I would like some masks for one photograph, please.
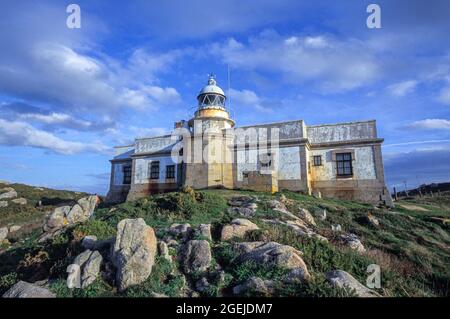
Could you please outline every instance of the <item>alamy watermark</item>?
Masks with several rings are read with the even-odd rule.
[[[81,27],[81,9],[79,5],[77,4],[71,4],[66,7],[66,12],[70,14],[67,18],[66,20],[66,24],[69,29],[80,29]]]

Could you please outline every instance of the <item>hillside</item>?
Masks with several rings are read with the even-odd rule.
[[[395,209],[376,208],[371,205],[348,201],[316,198],[292,192],[282,192],[273,194],[244,191],[216,190],[194,191],[188,188],[178,192],[155,195],[135,201],[113,206],[100,203],[89,219],[69,218],[76,202],[82,207],[87,194],[35,188],[18,184],[0,185],[0,189],[10,187],[15,189],[18,198],[25,198],[28,203],[22,205],[11,203],[0,209],[0,227],[22,226],[18,232],[9,232],[1,247],[0,258],[0,294],[4,293],[20,281],[32,283],[59,297],[78,297],[121,296],[125,297],[196,296],[392,296],[400,297],[421,296],[449,296],[450,277],[450,237],[448,224],[434,217],[449,218],[450,193],[442,193],[440,197],[415,199],[398,202]],[[83,288],[67,288],[67,267],[74,264],[81,266]],[[381,288],[368,289],[365,285],[367,276],[367,267],[372,264],[381,266]],[[54,209],[62,205],[68,205],[61,224],[53,222],[62,209]],[[44,235],[42,226],[45,220],[46,226]]]

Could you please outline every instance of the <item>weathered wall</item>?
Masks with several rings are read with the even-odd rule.
[[[345,141],[376,138],[376,127],[375,121],[368,121],[366,122],[358,122],[337,124],[327,125],[307,126],[307,136],[311,144],[318,143],[338,142]]]
[[[136,139],[135,154],[149,153],[153,153],[164,152],[171,149],[177,142],[177,141],[172,140],[170,135],[166,136],[156,137],[150,138]]]
[[[311,174],[311,179],[317,181],[336,180],[336,162],[332,158],[332,152],[340,149],[338,148],[329,149],[311,150],[309,156]],[[363,147],[351,147],[351,149],[355,151],[355,158],[352,162],[354,178],[363,180],[368,179],[376,179],[375,164],[374,159],[373,146],[365,146]],[[317,155],[322,156],[322,166],[313,166],[313,156]],[[347,151],[350,148],[346,147]]]

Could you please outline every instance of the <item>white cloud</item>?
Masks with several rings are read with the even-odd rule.
[[[312,84],[325,93],[333,93],[350,90],[370,84],[379,76],[381,69],[378,61],[364,42],[353,39],[346,39],[342,40],[329,36],[322,35],[312,36],[294,36],[285,38],[273,32],[263,32],[259,36],[252,38],[246,43],[239,42],[233,38],[229,39],[226,43],[213,45],[211,51],[221,56],[223,61],[236,68],[258,72],[266,71],[280,73],[283,79],[291,83],[307,82]]]
[[[438,101],[444,104],[450,105],[450,87],[443,87],[440,92],[438,97]]]
[[[425,120],[421,120],[413,122],[405,126],[408,128],[413,129],[436,130],[450,130],[450,120],[442,119],[423,119]]]
[[[418,82],[414,80],[408,80],[396,83],[395,83],[387,87],[387,89],[390,93],[392,95],[400,97],[404,96],[411,93],[416,89]]]
[[[6,121],[0,118],[0,144],[11,146],[27,146],[41,148],[53,151],[57,153],[68,155],[84,152],[91,152],[104,154],[108,154],[110,150],[108,147],[100,143],[87,143],[68,141],[60,138],[48,132],[37,129],[27,123],[19,121]]]
[[[232,103],[232,106],[238,108],[251,108],[264,113],[271,113],[274,111],[269,107],[265,106],[263,101],[254,91],[243,89],[245,90],[240,90],[230,89],[229,95],[230,97],[230,103]]]

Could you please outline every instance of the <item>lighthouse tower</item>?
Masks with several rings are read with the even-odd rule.
[[[193,133],[191,147],[192,150],[189,155],[190,163],[187,163],[185,184],[195,188],[211,188],[218,187],[233,188],[233,174],[232,157],[234,153],[232,148],[233,136],[231,132],[235,124],[231,118],[229,112],[226,107],[226,96],[223,90],[218,86],[214,75],[210,74],[208,80],[207,85],[202,88],[197,97],[198,105],[193,117],[188,123]]]

